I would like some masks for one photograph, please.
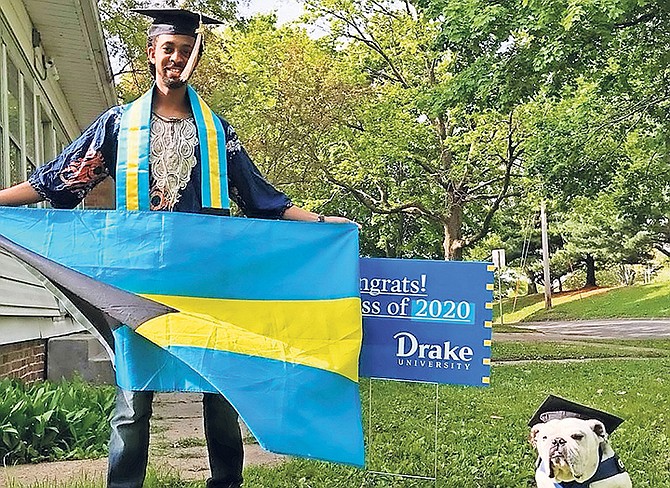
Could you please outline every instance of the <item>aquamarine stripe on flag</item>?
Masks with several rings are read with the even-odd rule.
[[[358,384],[338,374],[306,366],[241,354],[193,347],[175,346],[163,349],[125,327],[115,330],[117,356],[124,354],[123,360],[117,359],[117,381],[122,388],[158,391],[199,391],[223,394],[235,407],[262,447],[276,453],[301,456],[359,466],[364,466],[364,446]],[[301,384],[300,388],[286,388],[292,384]],[[314,415],[320,420],[314,422]]]
[[[150,210],[150,130],[150,126],[152,106],[152,97],[146,95],[142,97],[141,112],[141,117],[139,149],[139,177],[138,186],[139,210]],[[122,133],[123,129],[118,132]]]
[[[1,232],[8,238],[58,262],[106,283],[134,293],[211,298],[283,300],[311,300],[359,297],[358,276],[350,277],[351,269],[358,271],[358,247],[357,228],[354,224],[325,225],[317,223],[267,220],[162,212],[130,212],[94,210],[76,211],[49,209],[20,209],[0,207]],[[220,277],[214,280],[203,279],[203,274]],[[254,269],[247,266],[253,256]],[[212,240],[218,243],[216,248],[211,247]]]

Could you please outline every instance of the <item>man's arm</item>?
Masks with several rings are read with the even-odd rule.
[[[282,218],[286,220],[319,222],[317,221],[332,223],[353,223],[352,221],[346,218],[337,216],[324,216],[314,213],[293,205],[284,211]]]
[[[43,197],[34,189],[30,183],[26,181],[6,189],[0,190],[0,206],[18,206],[37,203],[42,201]]]

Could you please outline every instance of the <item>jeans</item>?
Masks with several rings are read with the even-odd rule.
[[[153,391],[128,391],[117,388],[115,411],[111,423],[111,436],[109,445],[108,488],[141,488],[145,477],[148,458],[149,438],[149,422],[152,412]],[[243,447],[237,412],[222,395],[205,393],[203,397],[203,415],[209,458],[211,477],[207,482],[207,488],[238,488],[242,485]]]

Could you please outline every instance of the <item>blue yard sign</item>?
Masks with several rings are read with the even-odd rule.
[[[490,375],[493,268],[491,263],[363,258],[360,261],[360,287],[363,318],[363,343],[360,362],[360,376],[365,377],[480,386],[489,385]]]

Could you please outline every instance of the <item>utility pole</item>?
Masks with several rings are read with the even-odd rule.
[[[545,201],[542,199],[541,206],[541,222],[542,244],[543,265],[544,277],[545,309],[549,309],[552,307],[551,298],[551,282],[549,260],[549,254],[548,237]]]
[[[494,265],[497,268],[498,272],[499,298],[500,314],[500,325],[504,325],[503,299],[502,290],[502,282],[501,277],[503,269],[506,265],[505,249],[494,249],[492,252],[492,257]]]

